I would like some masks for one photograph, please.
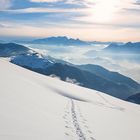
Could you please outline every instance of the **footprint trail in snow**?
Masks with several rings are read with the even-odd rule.
[[[90,130],[88,125],[87,124],[87,120],[84,118],[82,113],[81,112],[80,108],[77,104],[76,101],[75,101],[71,99],[68,103],[66,107],[65,113],[63,117],[63,118],[65,121],[65,126],[66,130],[65,135],[67,138],[67,140],[69,139],[70,140],[96,140],[93,136],[93,134],[91,130]]]

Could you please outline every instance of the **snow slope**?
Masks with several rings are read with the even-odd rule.
[[[140,140],[139,129],[140,131],[140,106],[132,103],[129,103],[99,92],[81,87],[68,83],[63,82],[58,79],[53,78],[38,74],[20,67],[1,59],[0,62],[0,129],[0,140]]]

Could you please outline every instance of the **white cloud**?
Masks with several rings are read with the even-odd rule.
[[[0,11],[7,9],[10,7],[12,3],[11,0],[0,0]]]
[[[64,2],[64,3],[69,4],[84,4],[85,5],[92,4],[95,2],[92,0],[67,0],[65,1]],[[31,2],[38,2],[36,3],[43,2],[41,3],[48,2],[59,2],[64,0],[28,0]]]
[[[138,5],[134,4],[134,0],[126,0],[122,1],[118,0],[106,0],[104,3],[104,0],[68,0],[63,2],[69,4],[67,3],[75,4],[82,3],[87,4],[87,7],[82,7],[75,8],[75,6],[70,8],[64,7],[66,8],[60,7],[57,5],[52,7],[46,8],[48,7],[43,7],[39,4],[40,7],[32,7],[21,9],[5,9],[11,6],[10,0],[0,0],[0,10],[2,9],[6,12],[11,14],[9,15],[16,14],[27,13],[27,18],[29,13],[46,13],[46,15],[41,16],[40,14],[40,18],[36,18],[27,20],[21,19],[15,20],[21,27],[17,27],[15,23],[12,28],[5,28],[0,30],[0,35],[8,35],[8,32],[12,37],[12,33],[17,36],[21,36],[20,32],[17,32],[17,30],[23,30],[22,35],[27,36],[41,37],[49,35],[66,35],[87,40],[91,40],[114,41],[128,41],[132,40],[135,41],[139,41],[140,31],[140,21],[139,14],[138,10],[130,10],[133,9],[139,9]],[[59,0],[30,0],[28,1],[41,2],[53,2]],[[48,15],[47,13],[52,13]],[[13,15],[13,20],[15,17]],[[57,18],[59,20],[56,22]],[[28,32],[30,30],[33,32]],[[10,25],[5,27],[12,26]],[[6,25],[8,24],[10,23],[6,23]],[[54,29],[56,29],[55,31],[54,33]],[[48,28],[46,27],[51,26]]]
[[[117,0],[94,0],[94,3],[90,3],[88,4],[89,10],[87,11],[87,15],[89,16],[81,17],[79,18],[83,18],[79,20],[82,20],[90,22],[107,23],[113,22],[116,18],[116,17],[120,16],[118,17],[122,16],[124,11],[122,10],[129,8],[138,8],[138,6],[133,4],[134,2],[134,0],[123,0],[125,1]],[[87,1],[87,3],[91,1],[92,0],[85,0],[86,3]]]
[[[61,1],[63,0],[29,0],[32,2],[54,2]]]
[[[36,8],[32,7],[34,8],[30,7],[32,8],[17,9],[13,10],[4,10],[5,12],[14,13],[45,13],[46,12],[57,13],[55,12],[59,13],[68,12],[69,9],[64,8],[66,9],[56,8],[44,8],[40,7]],[[85,8],[82,9],[78,8],[76,8],[78,9],[71,9],[70,12],[75,12],[73,13],[77,12],[82,13],[80,12],[85,12],[89,9]]]
[[[51,12],[64,12],[67,10],[61,9],[45,8],[39,7],[37,8],[28,8],[22,9],[10,10],[6,10],[6,12],[15,13],[38,13]]]

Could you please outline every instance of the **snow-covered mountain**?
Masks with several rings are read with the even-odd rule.
[[[113,43],[109,45],[109,46],[102,50],[106,52],[119,53],[117,52],[122,53],[132,53],[133,54],[134,53],[139,54],[140,52],[140,42],[134,42],[136,43],[128,42],[124,44],[120,44],[120,45],[116,43]]]
[[[87,56],[94,57],[92,56],[100,57],[98,56],[103,57],[103,56],[106,57],[111,57],[115,59],[123,59],[121,58],[125,59],[124,58],[129,60],[130,58],[130,60],[133,59],[136,61],[138,61],[140,58],[139,53],[140,55],[140,42],[134,42],[136,43],[131,42],[123,43],[119,43],[115,42],[117,43],[112,43],[108,45],[108,46],[104,48],[99,51],[94,50],[90,50],[84,54]]]
[[[140,138],[139,134],[140,126],[140,106],[135,104],[123,101],[100,92],[93,90],[88,89],[72,84],[61,81],[57,79],[38,74],[23,68],[10,63],[4,60],[0,59],[0,78],[1,76],[0,85],[0,139],[3,140],[70,140],[134,140],[139,140]]]
[[[25,46],[13,43],[0,43],[0,57],[8,57],[18,55],[25,53],[27,53],[29,50],[29,48],[25,47]]]
[[[52,76],[56,76],[60,78],[61,80],[69,82],[75,83],[81,86],[97,90],[108,94],[121,99],[126,99],[130,96],[140,91],[140,85],[136,82],[130,78],[124,76],[118,73],[113,72],[106,70],[102,67],[95,65],[90,65],[77,66],[64,61],[55,59],[49,56],[43,55],[35,51],[20,45],[16,44],[12,44],[12,48],[9,44],[3,44],[4,51],[7,47],[8,46],[8,51],[5,51],[7,54],[6,56],[11,56],[11,62],[18,65],[29,69],[42,74]],[[4,56],[1,52],[0,56]],[[17,46],[17,51],[16,49]]]
[[[35,71],[46,75],[50,75],[54,74],[59,77],[60,77],[61,80],[66,81],[67,81],[66,79],[68,78],[76,80],[81,86],[101,91],[108,94],[121,99],[125,99],[129,96],[133,95],[134,94],[140,90],[140,85],[136,82],[130,78],[124,76],[118,73],[116,74],[109,71],[104,73],[103,68],[101,69],[103,74],[98,74],[98,75],[94,72],[90,72],[89,70],[85,70],[81,69],[76,66],[66,65],[68,64],[54,63],[56,64],[52,65],[46,69],[34,69],[30,68],[30,69]],[[113,76],[115,80],[117,81],[113,80]],[[109,72],[110,74],[110,75],[108,74]],[[119,80],[119,81],[116,80],[120,79]],[[112,77],[109,76],[111,75]],[[105,75],[107,76],[104,76]]]
[[[30,53],[32,54],[17,55],[19,56],[12,57],[11,62],[18,65],[23,67],[45,75],[54,75],[58,77],[62,80],[66,82],[68,78],[75,81],[77,83],[82,86],[104,92],[110,95],[117,97],[121,99],[126,99],[130,96],[140,91],[140,85],[136,82],[133,80],[118,73],[107,71],[109,70],[104,71],[104,68],[100,67],[100,74],[98,70],[95,69],[96,68],[100,66],[92,65],[92,67],[94,67],[94,70],[90,71],[90,67],[87,71],[87,69],[82,69],[81,67],[64,62],[59,61],[50,57],[47,57],[41,56],[37,53]]]
[[[97,65],[90,64],[86,64],[84,65],[78,65],[77,67],[83,70],[85,70],[97,75],[106,79],[115,83],[122,84],[124,84],[131,87],[132,88],[137,89],[139,86],[139,84],[130,78],[123,75],[117,72],[111,71],[108,70],[101,66]]]
[[[45,75],[54,75],[58,77],[63,81],[67,81],[67,79],[70,79],[81,86],[93,89],[104,92],[115,97],[117,97],[121,99],[126,99],[130,96],[140,91],[140,85],[136,82],[130,78],[129,78],[118,73],[113,72],[103,69],[105,68],[100,67],[100,72],[97,65],[92,65],[92,70],[91,67],[87,69],[83,69],[83,67],[87,67],[84,64],[82,68],[79,66],[73,65],[63,61],[60,61],[51,57],[46,57],[42,56],[37,53],[30,53],[32,54],[27,54],[16,56],[11,59],[11,62],[18,65],[23,67]]]
[[[67,36],[59,36],[57,37],[50,37],[41,39],[37,39],[29,42],[27,43],[38,44],[45,44],[50,45],[65,46],[85,46],[90,45],[90,43],[85,41],[83,41],[79,39],[75,39],[66,37]]]
[[[46,57],[36,52],[28,52],[28,53],[20,55],[15,56],[11,58],[11,62],[15,63],[15,64],[29,68],[36,69],[40,68],[41,69],[47,69],[47,68],[55,63],[56,62],[52,60],[48,57]]]

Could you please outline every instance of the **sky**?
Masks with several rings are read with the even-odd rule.
[[[0,40],[5,39],[25,39],[40,38],[44,38],[50,36],[66,36],[74,38],[77,38],[85,40],[102,41],[140,41],[140,0],[0,0]]]

